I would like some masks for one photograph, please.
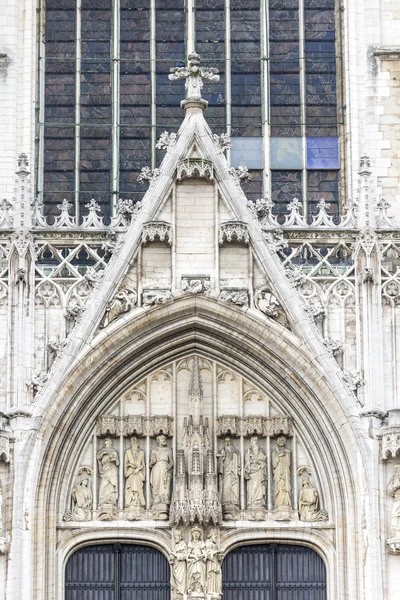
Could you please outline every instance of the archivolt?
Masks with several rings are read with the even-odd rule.
[[[350,402],[346,406],[328,385],[320,363],[293,334],[269,319],[260,319],[255,311],[242,311],[203,297],[185,297],[180,300],[121,319],[93,340],[92,349],[76,359],[73,368],[65,375],[63,383],[51,396],[51,405],[37,407],[37,415],[41,419],[30,468],[36,471],[29,481],[37,481],[36,512],[41,529],[45,525],[45,535],[35,534],[37,555],[45,558],[43,572],[38,571],[37,589],[45,589],[48,597],[53,597],[56,586],[56,525],[60,518],[60,499],[65,496],[66,476],[71,465],[71,456],[79,450],[97,416],[130,385],[169,360],[182,357],[194,351],[229,365],[269,394],[283,411],[292,415],[303,432],[310,451],[315,453],[321,478],[335,500],[336,537],[339,560],[355,567],[357,549],[351,544],[345,524],[347,513],[356,524],[356,491],[354,487],[357,477],[353,470],[360,454],[366,459],[367,455],[354,422],[355,409]],[[341,569],[338,563],[339,573],[355,573],[355,568]],[[345,592],[347,586],[343,580],[339,586]]]

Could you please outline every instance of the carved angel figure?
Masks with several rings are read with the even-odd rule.
[[[391,533],[392,537],[396,538],[400,538],[400,465],[396,465],[395,472],[390,481],[387,489],[388,495],[394,498],[394,502],[392,511],[391,526]]]
[[[99,505],[110,504],[115,506],[118,498],[118,473],[119,459],[117,451],[113,448],[111,439],[107,437],[104,441],[104,445],[97,454],[97,459],[99,467],[100,484],[99,493]]]
[[[143,487],[145,479],[145,456],[144,452],[140,447],[137,437],[133,436],[131,439],[131,447],[125,452],[124,463],[124,474],[126,478],[125,491],[125,507],[128,508],[132,507],[137,508],[141,508],[145,506],[145,500],[143,491]]]
[[[187,592],[187,553],[188,551],[186,542],[182,538],[181,531],[177,529],[173,531],[174,546],[170,556],[171,572],[171,590],[174,598],[180,598]]]

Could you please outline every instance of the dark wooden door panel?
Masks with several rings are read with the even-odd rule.
[[[263,544],[239,547],[227,555],[222,566],[223,576],[223,600],[326,600],[326,573],[325,566],[321,558],[312,550],[306,547],[281,544]]]

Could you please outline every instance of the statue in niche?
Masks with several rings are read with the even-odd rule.
[[[253,509],[260,510],[266,509],[267,493],[267,459],[265,454],[259,445],[258,436],[253,436],[249,447],[245,454],[244,476],[247,481],[247,509]]]
[[[90,475],[92,475],[92,469],[89,467],[81,467],[78,471],[78,475],[80,475],[78,482],[73,486],[71,494],[71,503],[72,507],[70,511],[67,511],[64,517],[64,521],[87,521],[91,520],[92,516],[93,500],[92,491],[90,483]]]
[[[153,510],[156,512],[159,519],[167,519],[171,495],[171,483],[173,467],[173,460],[171,448],[167,446],[167,438],[162,434],[157,437],[158,447],[154,448],[151,453],[150,462],[151,473],[150,482],[153,499]]]
[[[105,438],[103,447],[97,452],[97,458],[99,469],[100,482],[99,493],[99,506],[108,505],[116,506],[118,497],[118,473],[119,459],[118,452],[113,447],[111,438]]]
[[[391,537],[396,538],[400,538],[400,465],[396,465],[395,472],[390,480],[388,485],[387,492],[390,496],[394,498],[394,502],[392,510],[391,525]]]
[[[182,539],[182,535],[180,530],[177,529],[173,531],[174,546],[170,556],[171,574],[171,589],[174,600],[181,599],[187,591],[187,554],[188,550],[186,542]]]
[[[220,493],[221,501],[223,512],[225,518],[234,518],[239,509],[239,494],[240,486],[239,481],[241,469],[240,464],[240,457],[239,452],[233,444],[230,438],[226,437],[223,447],[218,455],[218,466]]]
[[[324,521],[328,520],[328,515],[326,511],[319,508],[319,495],[317,491],[313,486],[310,480],[311,470],[306,467],[301,467],[297,472],[302,478],[302,486],[300,491],[298,500],[299,512],[299,519],[302,521],[314,522],[315,521]]]
[[[203,594],[204,596],[206,589],[205,583],[206,575],[206,558],[205,545],[203,541],[203,535],[202,530],[198,527],[193,527],[190,532],[191,540],[188,545],[187,562],[187,571],[188,593],[192,595]]]
[[[289,512],[291,509],[291,493],[290,470],[291,455],[290,451],[286,446],[286,438],[280,435],[277,439],[277,447],[273,450],[272,457],[272,461],[274,477],[274,509],[280,513],[276,518],[279,520],[290,520]]]
[[[206,565],[206,593],[212,597],[220,597],[222,593],[222,576],[221,563],[224,555],[219,550],[217,545],[218,535],[216,530],[212,529],[209,534],[205,543]]]
[[[124,474],[126,479],[125,490],[125,508],[127,508],[139,511],[145,506],[145,500],[143,490],[145,478],[145,455],[143,449],[140,448],[138,438],[134,435],[130,441],[130,448],[125,451],[124,462]]]

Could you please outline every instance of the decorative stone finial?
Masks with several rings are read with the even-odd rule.
[[[178,80],[185,79],[186,96],[187,100],[201,100],[201,91],[204,85],[204,81],[217,82],[219,81],[218,69],[214,67],[200,67],[200,56],[196,53],[191,53],[188,57],[188,65],[185,67],[177,67],[171,68],[171,72],[169,75],[169,80]]]

